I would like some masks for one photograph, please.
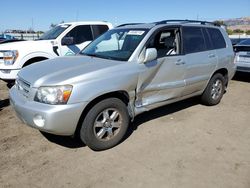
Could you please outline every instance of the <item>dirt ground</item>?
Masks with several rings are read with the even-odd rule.
[[[238,75],[230,84],[227,91],[219,105],[212,107],[200,105],[197,99],[191,99],[157,109],[138,116],[132,124],[124,141],[114,148],[101,152],[95,152],[69,137],[64,137],[42,134],[37,130],[29,127],[19,121],[12,110],[8,100],[8,89],[5,83],[0,80],[0,187],[77,187],[81,188],[104,187],[127,187],[188,188],[250,188],[250,74]]]

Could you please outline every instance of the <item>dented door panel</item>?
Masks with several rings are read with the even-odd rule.
[[[185,62],[184,56],[165,56],[167,57],[160,58],[154,61],[143,64],[141,65],[144,70],[139,76],[137,88],[137,95],[136,106],[146,106],[154,103],[161,102],[173,99],[180,97],[185,87],[185,83],[184,79],[185,73],[185,64],[183,63],[180,64],[179,62]]]

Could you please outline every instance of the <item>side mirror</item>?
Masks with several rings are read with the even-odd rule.
[[[74,37],[64,37],[61,42],[61,45],[73,45],[74,43]]]
[[[147,62],[155,60],[157,57],[157,50],[154,48],[150,48],[146,49],[144,61],[143,60],[144,63]]]

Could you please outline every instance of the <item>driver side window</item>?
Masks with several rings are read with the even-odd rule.
[[[178,55],[180,52],[180,46],[179,30],[177,29],[166,29],[168,30],[163,30],[159,32],[151,39],[147,48],[155,48],[157,51],[157,58],[159,58],[167,56]]]
[[[70,31],[65,37],[72,37],[73,39],[73,44],[80,44],[86,41],[92,41],[93,39],[92,33],[90,25],[80,25],[82,26],[77,26]]]

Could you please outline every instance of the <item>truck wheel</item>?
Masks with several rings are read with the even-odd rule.
[[[223,76],[219,73],[217,73],[211,78],[204,92],[201,97],[201,100],[203,104],[210,106],[215,105],[219,103],[225,91],[225,80]]]
[[[80,138],[87,146],[96,151],[108,149],[115,146],[121,141],[125,134],[127,130],[129,122],[129,117],[126,105],[120,100],[116,98],[110,98],[102,101],[93,106],[87,114],[85,118],[82,123],[80,131]]]
[[[8,84],[6,84],[9,89],[15,85],[15,80],[9,80],[5,82]]]

